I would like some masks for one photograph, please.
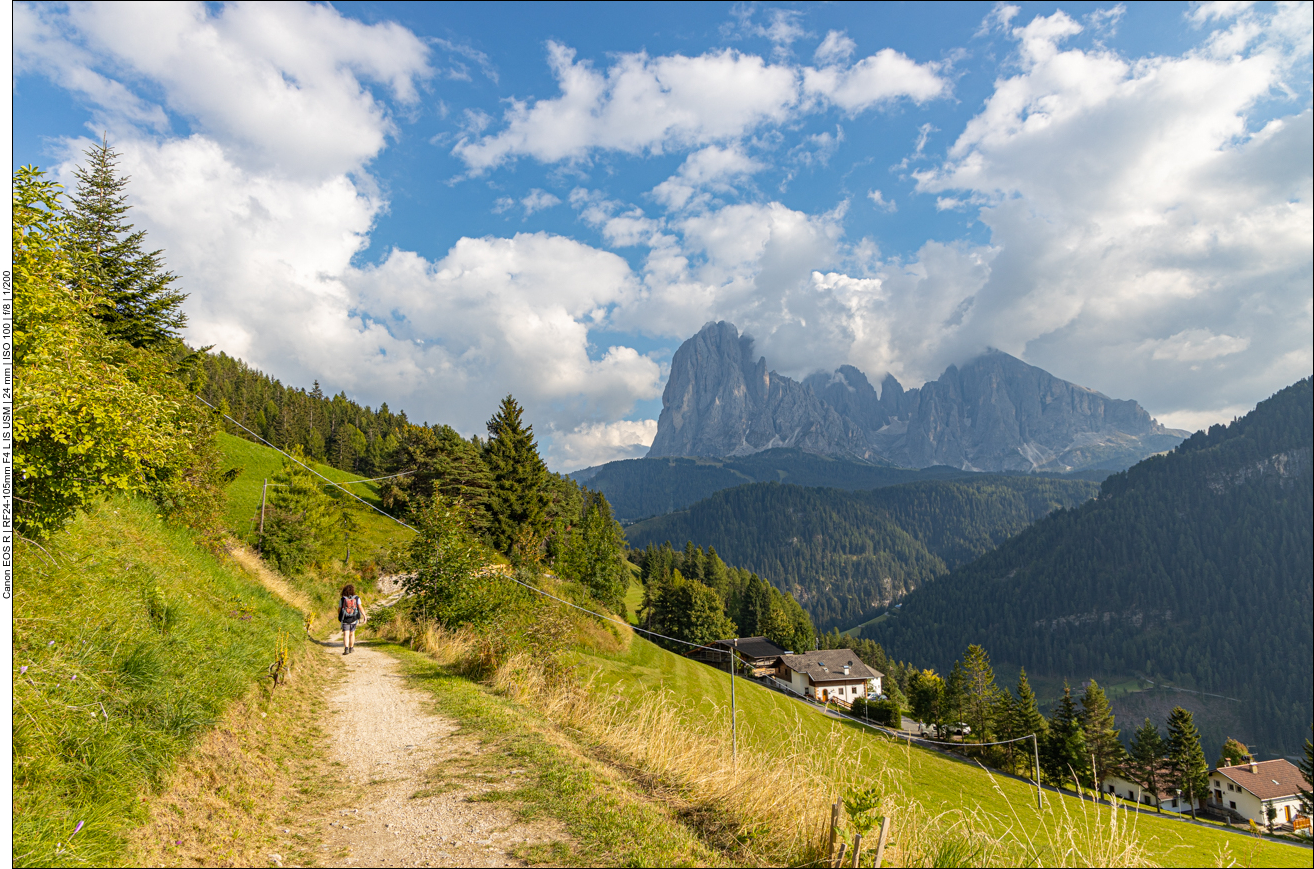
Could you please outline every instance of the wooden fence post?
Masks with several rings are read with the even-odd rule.
[[[883,817],[881,823],[879,836],[875,854],[874,863],[875,867],[880,867],[883,857],[883,853],[888,841],[890,825],[890,821],[889,817]]]
[[[839,848],[839,850],[832,864],[833,867],[842,867],[844,864],[844,858],[847,847],[847,843],[841,842]]]
[[[838,798],[832,806],[827,862],[833,862],[838,831],[840,807],[840,801]]]
[[[861,851],[861,847],[863,838],[861,833],[855,834],[851,855],[851,866],[855,869],[859,866],[859,860]]]

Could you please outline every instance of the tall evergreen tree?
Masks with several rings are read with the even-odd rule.
[[[1024,749],[1038,751],[1044,743],[1047,734],[1048,726],[1044,717],[1039,711],[1035,693],[1031,688],[1025,670],[1021,669],[1016,689],[1016,696],[1011,705],[1012,727],[1014,738],[1034,734],[1036,738],[1035,747],[1027,743],[1019,743],[1019,751]]]
[[[523,409],[510,394],[502,400],[497,413],[486,423],[490,438],[484,451],[491,483],[488,499],[488,508],[491,515],[488,532],[491,544],[500,552],[530,560],[537,554],[529,551],[540,546],[549,527],[547,482],[548,470],[539,455],[531,426],[523,423]]]
[[[1126,766],[1128,774],[1145,790],[1153,796],[1158,811],[1163,812],[1158,796],[1166,783],[1163,779],[1162,769],[1166,751],[1166,744],[1157,728],[1150,719],[1146,718],[1143,725],[1136,731],[1132,739]]]
[[[968,648],[964,656],[963,666],[964,686],[964,711],[978,741],[982,742],[989,741],[991,722],[991,714],[996,704],[999,692],[994,680],[993,670],[987,653],[983,647],[973,643]]]
[[[135,230],[126,218],[128,209],[126,189],[128,178],[119,175],[116,169],[118,155],[105,138],[85,152],[87,164],[75,170],[78,185],[72,198],[74,245],[81,267],[95,285],[103,301],[94,314],[110,336],[138,347],[158,347],[176,338],[187,321],[180,307],[187,296],[174,286],[178,277],[165,268],[161,250],[144,252],[145,231]]]
[[[1193,721],[1192,713],[1180,707],[1175,707],[1170,714],[1167,722],[1168,740],[1168,759],[1173,775],[1173,785],[1190,801],[1193,819],[1195,815],[1196,800],[1207,792],[1208,782],[1208,766],[1200,742],[1199,733]]]
[[[1125,753],[1119,738],[1119,731],[1114,728],[1115,719],[1105,694],[1093,678],[1087,687],[1082,699],[1082,723],[1087,753],[1093,756],[1092,787],[1100,788],[1099,776],[1113,773],[1121,768]]]
[[[1049,720],[1048,737],[1042,745],[1042,770],[1054,785],[1064,785],[1075,777],[1079,780],[1084,780],[1088,762],[1085,755],[1084,735],[1077,706],[1072,697],[1070,687],[1065,683],[1063,697]]]

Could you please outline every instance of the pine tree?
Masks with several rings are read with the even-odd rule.
[[[1051,782],[1060,786],[1075,778],[1083,780],[1087,762],[1084,741],[1079,712],[1071,694],[1070,687],[1065,683],[1063,697],[1049,720],[1048,737],[1042,745],[1042,770]]]
[[[1167,724],[1168,736],[1168,758],[1173,776],[1173,784],[1190,802],[1194,819],[1196,800],[1208,791],[1208,767],[1200,742],[1199,733],[1193,722],[1192,713],[1180,707],[1175,707],[1170,714]]]
[[[1110,774],[1121,768],[1125,753],[1119,740],[1119,731],[1114,728],[1115,720],[1105,694],[1093,678],[1087,687],[1082,699],[1082,723],[1087,753],[1093,756],[1094,767],[1092,777]],[[1093,779],[1092,786],[1098,789],[1101,785],[1099,779]]]
[[[117,154],[104,139],[86,151],[87,165],[74,170],[78,188],[72,197],[74,245],[81,267],[104,301],[95,313],[109,335],[138,347],[158,347],[176,339],[187,321],[180,307],[187,296],[173,286],[178,277],[165,269],[161,251],[143,252],[144,233],[125,220],[129,207],[125,190],[128,179],[116,173]]]
[[[507,555],[518,554],[519,558],[533,559],[529,549],[540,544],[549,526],[547,484],[548,472],[537,450],[532,427],[523,423],[523,409],[510,394],[502,400],[497,413],[486,425],[490,436],[484,455],[491,481],[488,503],[491,518],[488,534],[493,547]]]
[[[1162,812],[1159,796],[1164,785],[1162,769],[1166,751],[1166,744],[1156,727],[1150,719],[1146,718],[1143,725],[1136,731],[1131,742],[1127,765],[1127,773],[1143,788],[1153,796],[1158,811]]]

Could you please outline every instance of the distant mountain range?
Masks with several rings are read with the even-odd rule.
[[[1172,448],[1190,433],[1163,427],[1134,401],[1114,399],[1063,380],[1000,351],[990,351],[959,367],[951,365],[937,380],[906,391],[892,375],[884,377],[879,394],[861,371],[846,364],[830,374],[816,373],[800,382],[768,370],[764,357],[753,357],[753,340],[728,322],[708,323],[674,353],[656,436],[647,457],[739,457],[781,447],[915,469],[943,465],[968,471],[1057,471],[1124,468],[1149,455]]]
[[[995,550],[908,594],[898,614],[864,629],[893,655],[945,669],[968,643],[983,643],[998,666],[1024,666],[1031,675],[1068,679],[1075,684],[1092,677],[1116,681],[1139,676],[1187,690],[1235,698],[1214,700],[1227,717],[1201,729],[1214,743],[1232,735],[1270,755],[1298,753],[1314,712],[1311,660],[1314,656],[1314,388],[1308,377],[1274,395],[1241,419],[1193,435],[1166,456],[1154,457],[1104,481],[1098,498],[1040,520]],[[1164,708],[1200,695],[1167,692],[1157,703]],[[1148,702],[1127,709],[1136,715],[1155,706]]]

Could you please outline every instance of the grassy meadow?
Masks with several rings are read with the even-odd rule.
[[[282,470],[283,456],[272,448],[220,432],[218,437],[225,470],[237,468],[241,471],[225,488],[226,507],[224,525],[245,542],[256,541],[263,480],[271,479]],[[410,539],[414,534],[389,518],[349,498],[341,499],[351,506],[355,529],[347,534],[353,561],[373,560],[386,562],[392,549],[399,543]],[[344,483],[364,479],[359,475],[340,470],[315,461],[307,461],[307,465],[333,482]],[[343,488],[375,506],[380,506],[378,484],[361,482]]]
[[[1046,811],[1038,815],[1034,787],[1004,776],[991,775],[979,767],[872,732],[857,724],[832,719],[801,703],[740,678],[735,682],[740,765],[801,753],[823,767],[840,745],[850,758],[833,784],[831,800],[845,788],[873,786],[900,801],[917,801],[920,814],[945,826],[960,825],[981,862],[1032,855],[1048,866],[1115,862],[1098,860],[1097,840],[1110,837],[1111,811],[1071,797],[1045,792]],[[730,765],[729,719],[730,687],[728,674],[675,655],[637,637],[624,651],[579,653],[576,663],[582,673],[594,673],[594,689],[608,696],[624,698],[623,707],[640,708],[647,698],[661,696],[678,707],[694,738],[717,739],[723,765]],[[1121,813],[1113,836],[1127,851],[1157,865],[1172,866],[1229,865],[1233,860],[1244,866],[1309,866],[1310,850],[1198,826],[1153,814]],[[735,778],[750,780],[757,774],[750,768]],[[770,780],[764,769],[759,781]]]

